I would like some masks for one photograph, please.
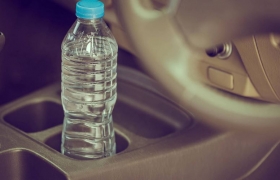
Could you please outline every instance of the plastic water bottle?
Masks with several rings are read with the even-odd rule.
[[[116,80],[117,56],[118,47],[114,37],[103,20],[104,12],[104,4],[96,0],[81,0],[76,5],[76,13],[77,19],[66,35],[62,43],[62,102],[65,116],[63,125],[61,151],[65,155],[79,159],[91,159],[107,157],[115,154],[116,148],[114,129],[113,128],[112,113],[117,97],[116,88],[117,84]]]

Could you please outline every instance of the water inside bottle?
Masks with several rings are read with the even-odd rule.
[[[88,37],[86,38],[74,43],[65,44],[62,48],[62,102],[65,114],[62,144],[62,153],[71,157],[80,158],[100,158],[110,156],[115,153],[116,148],[112,117],[112,112],[117,98],[116,87],[116,78],[117,74],[116,70],[117,64],[117,47],[109,38],[103,37]]]

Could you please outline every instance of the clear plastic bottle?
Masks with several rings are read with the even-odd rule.
[[[107,157],[115,154],[116,148],[112,117],[112,113],[117,97],[116,88],[117,84],[116,81],[117,55],[118,47],[114,37],[105,23],[102,18],[104,15],[104,4],[96,0],[81,0],[76,5],[76,11],[77,19],[66,35],[62,43],[62,102],[65,116],[63,125],[61,151],[65,155],[79,159],[91,159]]]

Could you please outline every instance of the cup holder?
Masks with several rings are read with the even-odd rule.
[[[58,134],[57,134],[49,138],[45,141],[45,144],[49,146],[59,152],[61,152],[61,133],[60,133]],[[123,137],[117,133],[115,133],[116,145],[116,153],[119,153],[123,151],[127,148],[129,144],[127,140]]]
[[[16,149],[18,150],[13,150],[1,153],[0,156],[0,165],[1,179],[10,180],[30,180],[34,179],[47,180],[53,179],[51,180],[67,180],[67,177],[58,169],[46,160],[42,158],[27,150]]]
[[[54,102],[48,101],[45,101],[37,103],[29,104],[7,114],[3,117],[4,121],[21,130],[28,133],[32,133],[44,130],[58,125],[63,124],[64,114],[63,110],[61,105]]]
[[[113,113],[113,118],[114,122],[125,128],[133,133],[148,139],[160,138],[176,132],[183,129],[190,127],[192,125],[192,121],[191,117],[179,108],[166,99],[156,94],[146,90],[122,83],[120,81],[118,88],[119,95]]]
[[[129,105],[122,102],[117,102],[117,103],[113,112],[114,123],[115,122],[119,124],[128,130],[140,136],[147,138],[157,138],[162,137],[175,132],[177,130],[174,126],[167,123],[163,121],[157,117],[140,110],[134,107]]]

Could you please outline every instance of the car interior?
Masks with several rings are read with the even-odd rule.
[[[193,0],[102,0],[105,6],[105,20],[117,41],[119,47],[118,51],[117,88],[118,97],[113,113],[114,128],[116,135],[116,154],[111,157],[92,160],[78,160],[60,154],[61,136],[64,114],[61,102],[61,44],[66,33],[76,19],[74,6],[79,0],[1,0],[0,5],[0,161],[0,179],[19,180],[44,179],[48,180],[109,179],[162,179],[219,180],[244,179],[248,180],[263,179],[280,179],[280,104],[280,30],[280,3],[276,0],[213,1]]]

